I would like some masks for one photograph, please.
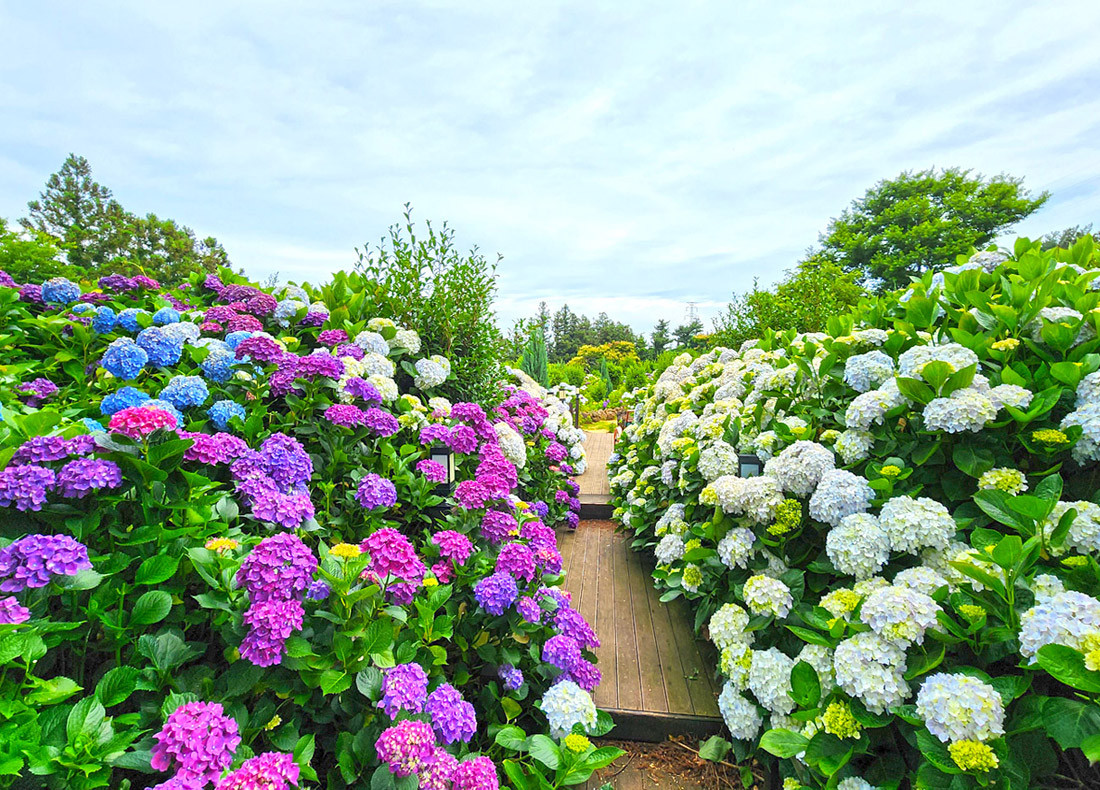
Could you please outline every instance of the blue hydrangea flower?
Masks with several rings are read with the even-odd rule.
[[[231,378],[236,360],[235,356],[232,352],[215,349],[201,362],[201,367],[205,376],[212,381],[218,383],[225,383]]]
[[[244,340],[252,336],[253,333],[248,331],[237,331],[226,334],[225,341],[231,350],[235,351],[238,345]]]
[[[88,431],[92,433],[104,433],[106,430],[102,424],[97,421],[90,418],[83,418],[82,422]]]
[[[148,311],[138,308],[129,308],[121,311],[118,316],[118,324],[122,326],[127,331],[136,333],[141,331],[142,327],[137,321],[137,317],[143,314],[148,316]]]
[[[153,321],[155,325],[165,325],[175,323],[180,321],[180,313],[175,309],[166,306],[159,309],[153,315]]]
[[[111,342],[105,351],[100,363],[103,368],[116,377],[125,380],[135,379],[141,372],[149,359],[148,353],[130,338],[119,338]]]
[[[166,400],[180,409],[202,405],[209,396],[209,390],[204,380],[197,376],[174,376],[161,392],[161,399]]]
[[[182,344],[197,341],[200,337],[201,331],[197,325],[193,323],[185,321],[179,321],[167,325],[163,327],[163,331],[172,339]]]
[[[177,428],[182,429],[186,422],[183,415],[175,405],[168,401],[163,399],[150,399],[144,403],[144,405],[161,409],[175,416],[177,423]]]
[[[103,334],[111,332],[114,329],[117,322],[117,317],[114,311],[109,307],[103,306],[98,309],[92,320],[92,327],[95,332]]]
[[[76,315],[81,315],[95,309],[93,305],[85,303],[79,303],[72,306],[71,312]]]
[[[110,416],[123,409],[138,406],[150,400],[150,396],[142,391],[130,386],[124,386],[117,391],[107,396],[101,404],[100,410],[103,415]]]
[[[231,400],[225,399],[215,402],[208,410],[208,414],[217,429],[221,431],[227,431],[229,420],[237,416],[243,420],[246,416],[246,411],[243,406]]]
[[[54,277],[42,284],[41,296],[44,302],[58,304],[70,304],[79,300],[82,291],[78,285],[63,277]]]
[[[137,337],[137,344],[147,352],[150,363],[159,368],[172,366],[178,363],[182,353],[183,343],[173,338],[160,327],[150,327],[141,331]]]

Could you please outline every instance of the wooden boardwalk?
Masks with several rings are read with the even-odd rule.
[[[598,706],[609,711],[618,724],[613,737],[632,740],[660,741],[670,734],[705,736],[719,732],[722,724],[715,697],[720,690],[712,679],[714,664],[709,646],[696,640],[692,631],[693,619],[683,599],[661,604],[641,556],[629,548],[627,536],[616,532],[612,521],[584,520],[576,531],[562,536],[559,541],[565,563],[565,588],[572,594],[575,607],[594,627],[602,645],[595,651],[603,679],[594,696]]]
[[[613,451],[613,433],[586,431],[585,447],[588,466],[586,473],[575,478],[580,487],[579,497],[582,507],[581,518],[607,518],[611,515],[609,482],[606,468],[609,457]]]

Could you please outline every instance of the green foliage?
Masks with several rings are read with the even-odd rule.
[[[50,176],[39,199],[28,202],[29,216],[20,221],[23,226],[37,235],[51,239],[64,254],[72,270],[61,270],[64,275],[92,279],[109,273],[144,274],[168,284],[183,282],[192,272],[211,272],[230,264],[226,252],[212,236],[200,240],[190,228],[151,213],[142,218],[127,211],[113,198],[111,190],[93,180],[90,164],[85,158],[70,154],[59,171]],[[41,271],[26,270],[26,281],[39,282],[54,276],[46,265]]]
[[[987,179],[968,170],[951,168],[943,170],[907,171],[893,179],[880,181],[834,219],[819,240],[820,250],[812,256],[857,273],[866,284],[886,290],[898,288],[927,271],[953,265],[957,257],[989,244],[997,235],[1037,210],[1050,197],[1046,191],[1032,198],[1019,179],[1003,175]]]
[[[541,332],[534,332],[531,336],[524,351],[520,367],[525,372],[541,385],[549,386],[549,374],[547,352],[545,340]]]
[[[18,283],[43,281],[52,277],[64,276],[73,279],[79,279],[83,273],[79,267],[64,262],[60,249],[50,236],[36,231],[22,233],[10,227],[4,219],[0,217],[0,271],[5,271]]]
[[[428,221],[425,232],[418,236],[411,215],[411,208],[406,206],[403,225],[394,225],[373,251],[368,247],[359,252],[355,274],[336,274],[332,283],[324,288],[325,302],[332,309],[347,308],[350,320],[364,320],[368,315],[384,317],[417,332],[425,344],[452,360],[455,378],[445,387],[445,394],[456,399],[487,402],[495,398],[502,338],[494,322],[493,304],[496,293],[496,264],[492,264],[475,248],[464,254],[455,247],[454,231],[445,224],[438,230]],[[344,294],[356,294],[359,298],[344,306]]]

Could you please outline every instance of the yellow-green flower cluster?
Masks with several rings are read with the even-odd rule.
[[[771,534],[777,536],[785,535],[795,530],[802,524],[802,505],[797,499],[786,498],[780,503],[776,510],[775,521],[766,530]]]
[[[861,731],[861,726],[852,713],[850,708],[846,702],[838,700],[829,704],[823,716],[823,726],[826,732],[841,739],[852,738],[858,738]]]
[[[1026,477],[1023,472],[1013,468],[1002,467],[989,470],[981,475],[978,482],[979,489],[986,490],[998,490],[1014,495],[1024,492],[1028,489]]]
[[[1032,439],[1037,442],[1050,445],[1063,445],[1069,443],[1069,438],[1064,432],[1056,429],[1041,429],[1032,432]]]
[[[591,746],[591,742],[586,736],[575,733],[571,733],[564,738],[563,743],[567,750],[577,754],[583,753]]]
[[[950,744],[948,748],[950,756],[959,768],[965,771],[987,772],[991,769],[999,766],[999,759],[988,744],[979,741],[969,740],[960,740]]]

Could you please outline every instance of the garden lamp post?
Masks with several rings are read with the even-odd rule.
[[[762,472],[763,465],[758,456],[751,454],[741,454],[738,456],[739,470],[739,477],[744,478],[759,476]]]
[[[429,452],[430,460],[439,464],[446,470],[446,480],[437,484],[434,491],[437,496],[450,497],[454,494],[455,466],[454,453],[448,445],[441,443],[434,443]]]

